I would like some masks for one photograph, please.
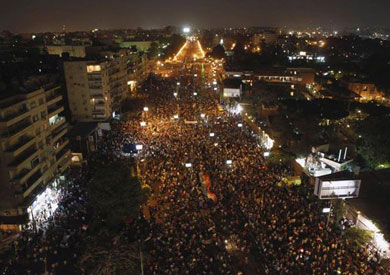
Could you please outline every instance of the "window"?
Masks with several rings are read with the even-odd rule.
[[[35,115],[33,115],[32,118],[33,122],[39,121],[38,120],[39,118],[37,114]]]
[[[39,105],[45,104],[44,103],[44,99],[43,98],[39,98]]]

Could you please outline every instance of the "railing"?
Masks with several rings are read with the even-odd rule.
[[[29,111],[28,110],[26,107],[23,108],[17,111],[10,114],[6,115],[1,118],[1,121],[9,121]]]
[[[58,124],[63,121],[65,121],[65,117],[59,117],[56,119],[51,123],[50,122],[50,126],[52,126]]]
[[[7,132],[3,133],[2,136],[5,137],[10,137],[20,132],[28,127],[32,125],[33,124],[29,121],[25,121],[17,124],[12,125],[11,128],[9,127]]]
[[[13,160],[8,166],[11,167],[16,167],[23,163],[23,162],[29,158],[37,152],[37,149],[33,147],[29,149],[28,149]]]
[[[39,170],[33,174],[26,182],[23,186],[23,192],[24,192],[29,188],[41,177],[42,177],[42,174],[40,170]]]
[[[48,113],[51,114],[56,111],[63,107],[64,106],[58,105],[53,106],[55,107],[48,108]]]
[[[19,142],[7,148],[6,152],[14,152],[18,150],[18,149],[22,147],[29,142],[35,138],[33,137],[24,137],[20,139]]]
[[[58,97],[62,97],[63,96],[59,93],[56,92],[52,94],[47,96],[46,97],[46,101],[48,102]]]

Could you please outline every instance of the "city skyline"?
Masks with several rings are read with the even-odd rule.
[[[86,0],[76,1],[72,0],[51,2],[40,0],[33,2],[23,0],[14,2],[6,0],[2,6],[2,14],[0,18],[0,30],[9,30],[13,32],[35,32],[60,31],[65,24],[68,31],[87,30],[98,28],[106,29],[143,27],[144,28],[157,28],[169,25],[177,26],[188,25],[204,28],[230,26],[228,27],[262,26],[266,25],[279,27],[318,26],[335,29],[340,29],[351,26],[361,27],[384,26],[389,25],[390,21],[385,12],[390,9],[390,3],[386,1],[365,1],[361,0],[351,1],[314,1],[302,0],[293,2],[285,0],[273,1],[267,0],[263,1],[245,0],[238,3],[232,0],[224,1],[219,0],[210,2],[202,0],[195,2],[182,3],[178,0],[162,1],[151,0],[142,2],[129,1],[125,2],[117,0],[109,1],[97,0],[92,3]]]

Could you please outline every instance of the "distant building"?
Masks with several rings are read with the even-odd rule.
[[[371,100],[379,101],[384,100],[384,94],[383,92],[378,90],[374,83],[356,82],[347,82],[347,88],[351,91],[360,96],[360,100],[363,101],[373,101]]]
[[[235,98],[236,97],[240,97],[242,93],[242,81],[238,79],[225,79],[223,82],[223,96],[226,97],[231,97]]]
[[[143,52],[147,52],[150,49],[151,45],[154,41],[123,41],[119,43],[119,47],[122,48],[124,48],[131,49],[132,47],[136,47],[137,51]]]
[[[46,47],[46,48],[49,55],[56,55],[61,56],[65,53],[69,54],[70,57],[75,57],[82,58],[86,57],[86,47],[88,46],[80,45],[50,45]]]
[[[121,53],[107,53],[106,58],[99,60],[74,60],[64,62],[64,69],[67,91],[68,99],[72,120],[81,121],[105,121],[112,117],[116,112],[120,111],[121,102],[130,95],[128,84],[128,70],[126,60],[126,55]]]
[[[59,87],[48,87],[34,90],[30,92],[18,92],[0,99],[0,228],[7,229],[18,229],[18,225],[27,222],[30,214],[30,220],[43,202],[36,201],[38,195],[42,194],[39,199],[45,199],[45,192],[46,188],[56,184],[57,178],[69,167],[71,160],[71,155],[68,145],[69,141],[65,136],[67,132],[67,125],[63,113],[62,96],[59,92]]]

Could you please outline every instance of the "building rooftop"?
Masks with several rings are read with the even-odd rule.
[[[98,127],[98,123],[96,122],[78,122],[70,131],[69,129],[68,136],[71,137],[76,137],[78,136],[85,137],[91,134],[95,131],[96,131]]]

